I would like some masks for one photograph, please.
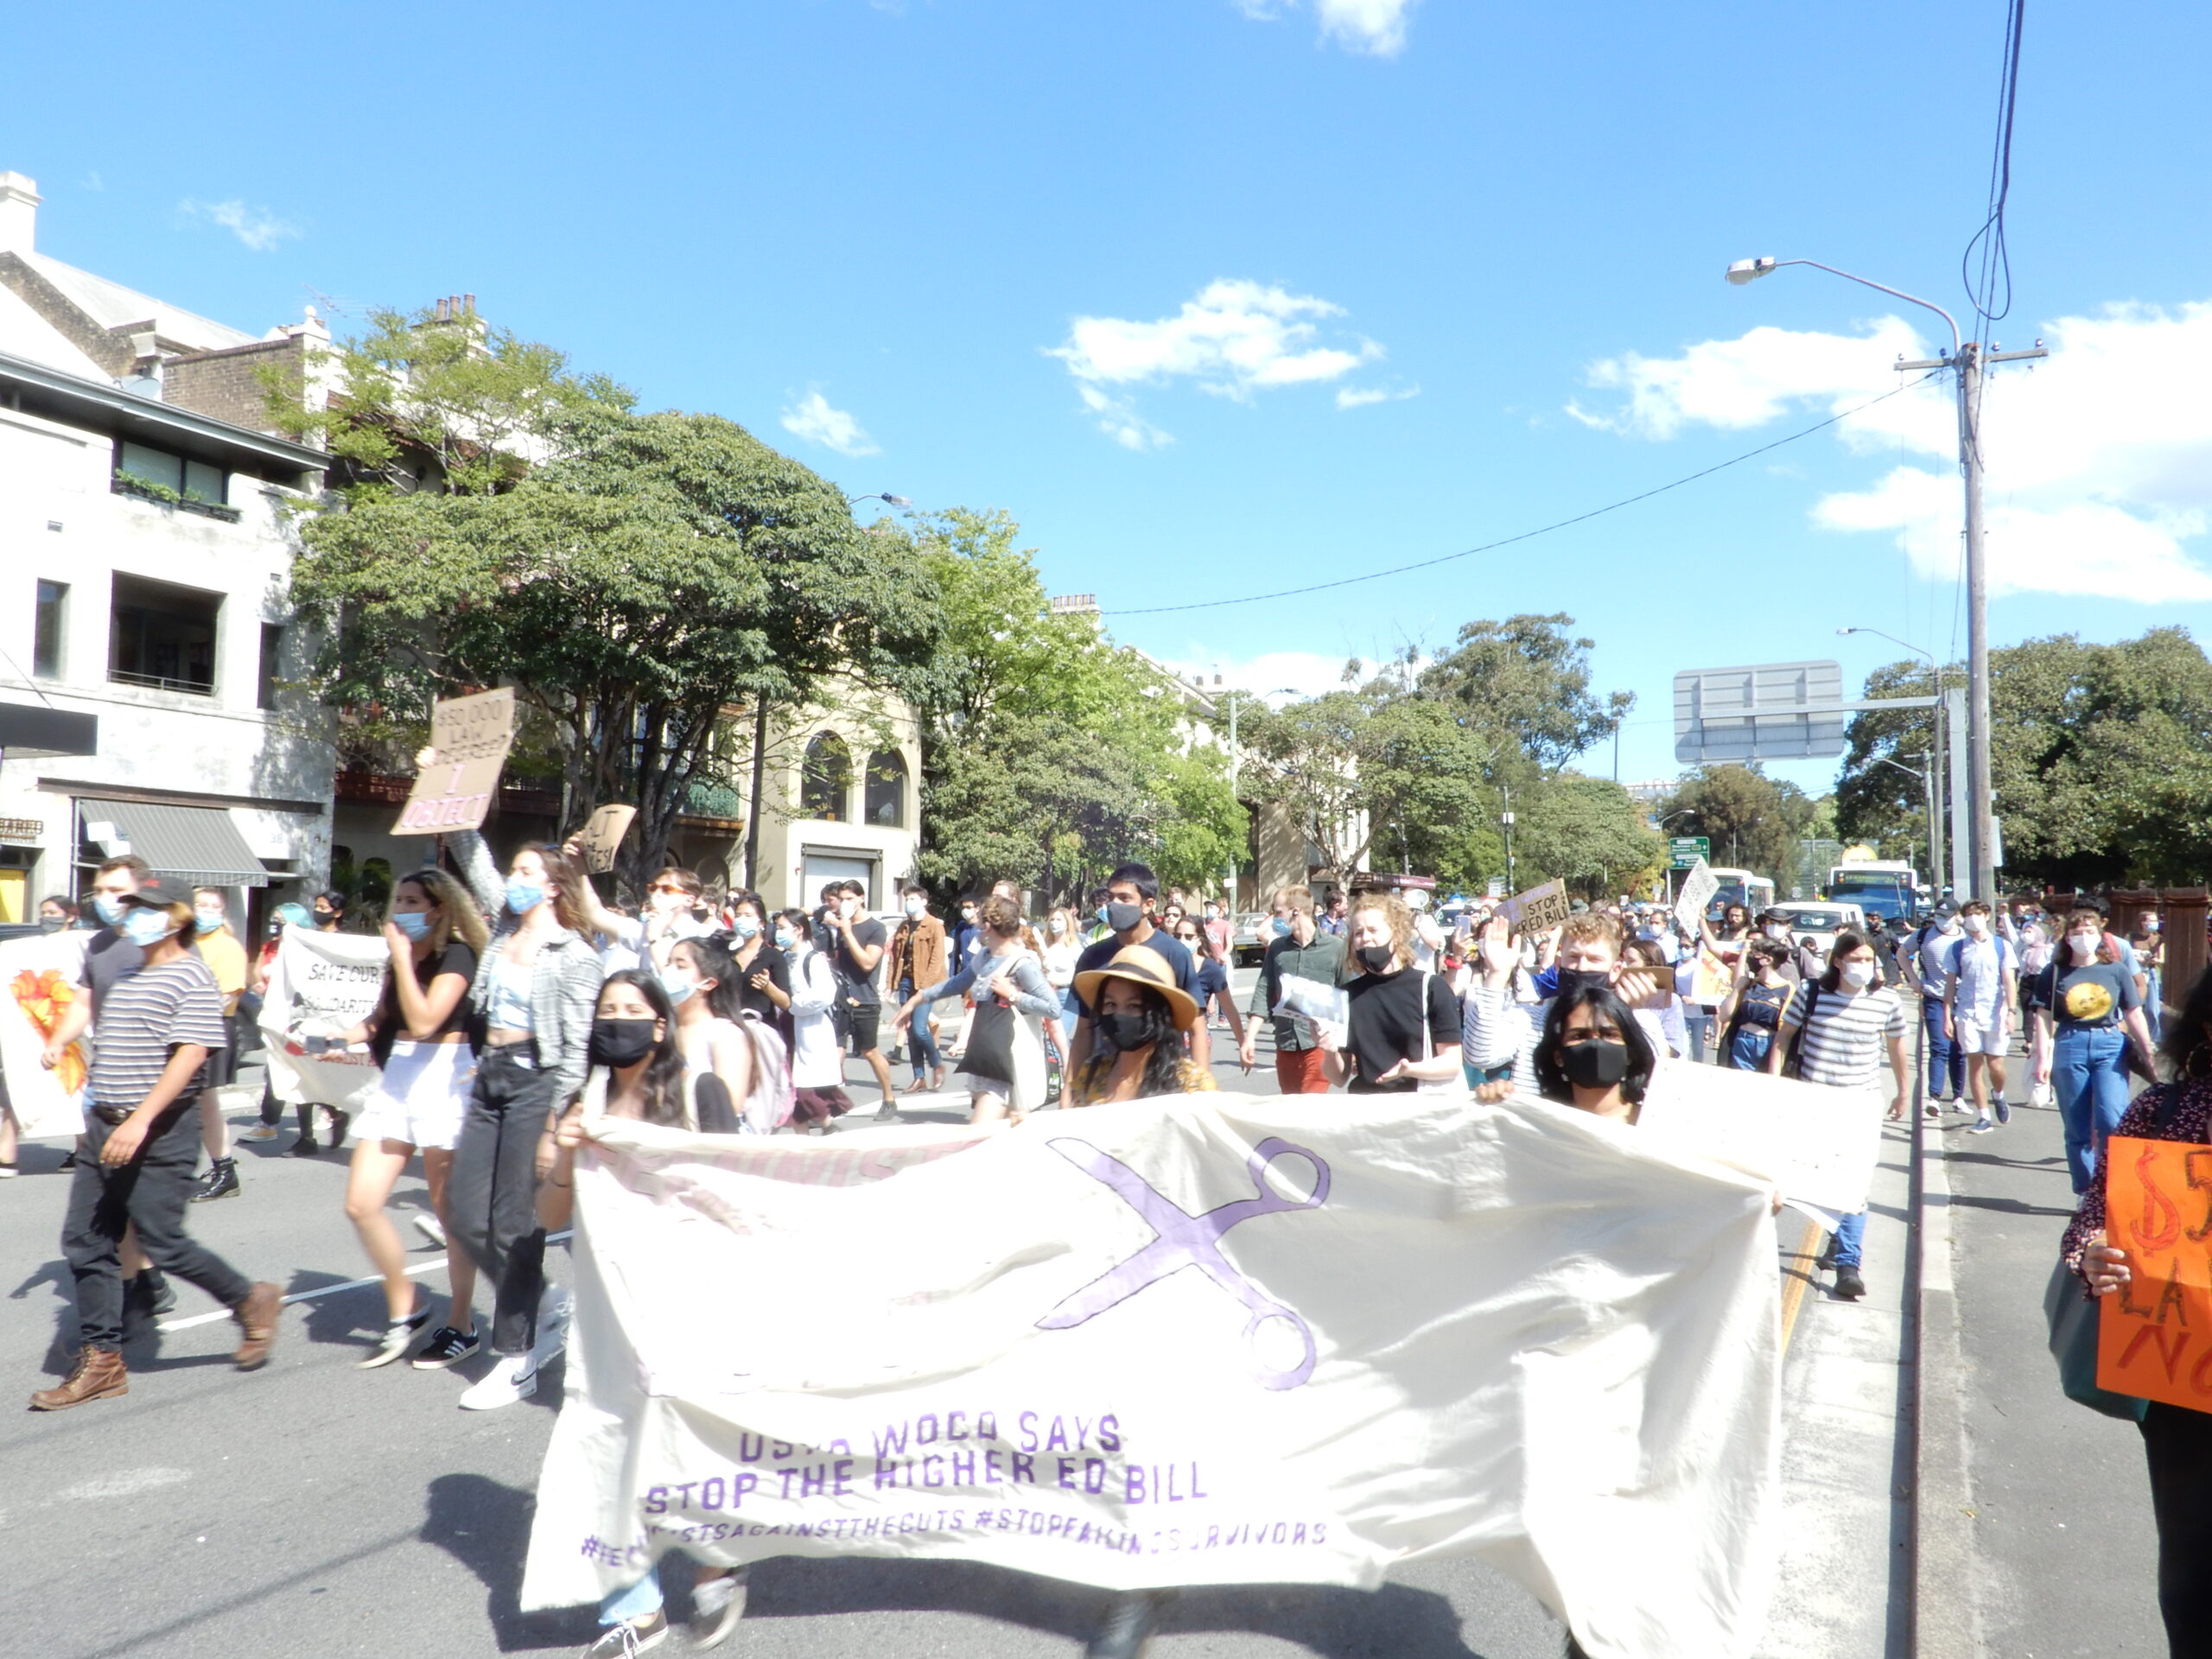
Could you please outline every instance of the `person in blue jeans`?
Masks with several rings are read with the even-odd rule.
[[[1789,946],[1770,939],[1761,939],[1747,946],[1746,959],[1751,976],[1737,988],[1732,1008],[1720,1043],[1720,1063],[1734,1070],[1765,1071],[1775,1036],[1794,986],[1780,971],[1789,960]]]
[[[2067,930],[2039,980],[2036,1016],[2049,1038],[2037,1082],[2055,1084],[2072,1188],[2077,1196],[2090,1190],[2106,1139],[2114,1131],[2128,1104],[2126,1046],[2133,1039],[2146,1071],[2152,1065],[2152,1046],[2135,979],[2122,958],[2118,941],[2101,930],[2102,916],[2093,908],[2077,907],[2068,917]]]
[[[1945,1001],[1950,957],[1963,932],[1955,904],[1946,899],[1932,918],[1901,943],[1897,957],[1904,974],[1920,993],[1927,1070],[1927,1099],[1931,1107],[1947,1098],[1958,1102],[1966,1092],[1966,1054],[1952,1039]]]

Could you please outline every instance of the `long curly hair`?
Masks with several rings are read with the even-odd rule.
[[[1136,1046],[1147,1048],[1136,1092],[1138,1098],[1183,1093],[1182,1066],[1187,1052],[1166,998],[1151,988],[1137,985],[1144,1027]],[[1102,1088],[1119,1052],[1110,1047],[1096,1048],[1084,1064],[1080,1077],[1083,1092],[1090,1093]],[[1094,1021],[1094,1035],[1103,1038],[1103,1033]]]

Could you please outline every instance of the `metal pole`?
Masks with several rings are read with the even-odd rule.
[[[1939,898],[1947,883],[1944,858],[1943,809],[1948,798],[1945,779],[1946,763],[1944,752],[1946,706],[1940,702],[1943,691],[1941,671],[1936,671],[1931,656],[1931,670],[1934,689],[1940,702],[1930,713],[1931,726],[1930,751],[1927,768],[1931,788],[1930,827],[1932,857],[1929,878],[1931,891]]]
[[[1962,904],[1972,893],[1965,887],[1972,874],[1971,852],[1968,839],[1974,813],[1967,795],[1971,767],[1967,758],[1969,741],[1967,690],[1955,683],[1945,690],[1944,713],[1948,755],[1946,780],[1948,791],[1947,815],[1949,840],[1949,875],[1955,899]]]
[[[1967,723],[1969,890],[1973,897],[1993,903],[1995,898],[1993,816],[1986,574],[1983,533],[1983,460],[1978,427],[1983,366],[1977,341],[1967,341],[1959,349],[1957,380],[1961,448],[1965,477],[1965,524],[1967,602],[1969,715]]]

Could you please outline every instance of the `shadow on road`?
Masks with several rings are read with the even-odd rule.
[[[435,1478],[427,1490],[425,1518],[418,1535],[421,1541],[442,1548],[476,1577],[487,1591],[486,1612],[502,1652],[590,1642],[598,1630],[592,1608],[525,1614],[519,1610],[518,1598],[534,1507],[533,1496],[473,1473],[454,1473]]]

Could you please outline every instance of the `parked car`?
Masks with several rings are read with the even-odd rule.
[[[1254,967],[1259,964],[1268,946],[1274,938],[1271,912],[1252,912],[1236,918],[1233,925],[1230,954],[1233,963],[1239,967]]]

